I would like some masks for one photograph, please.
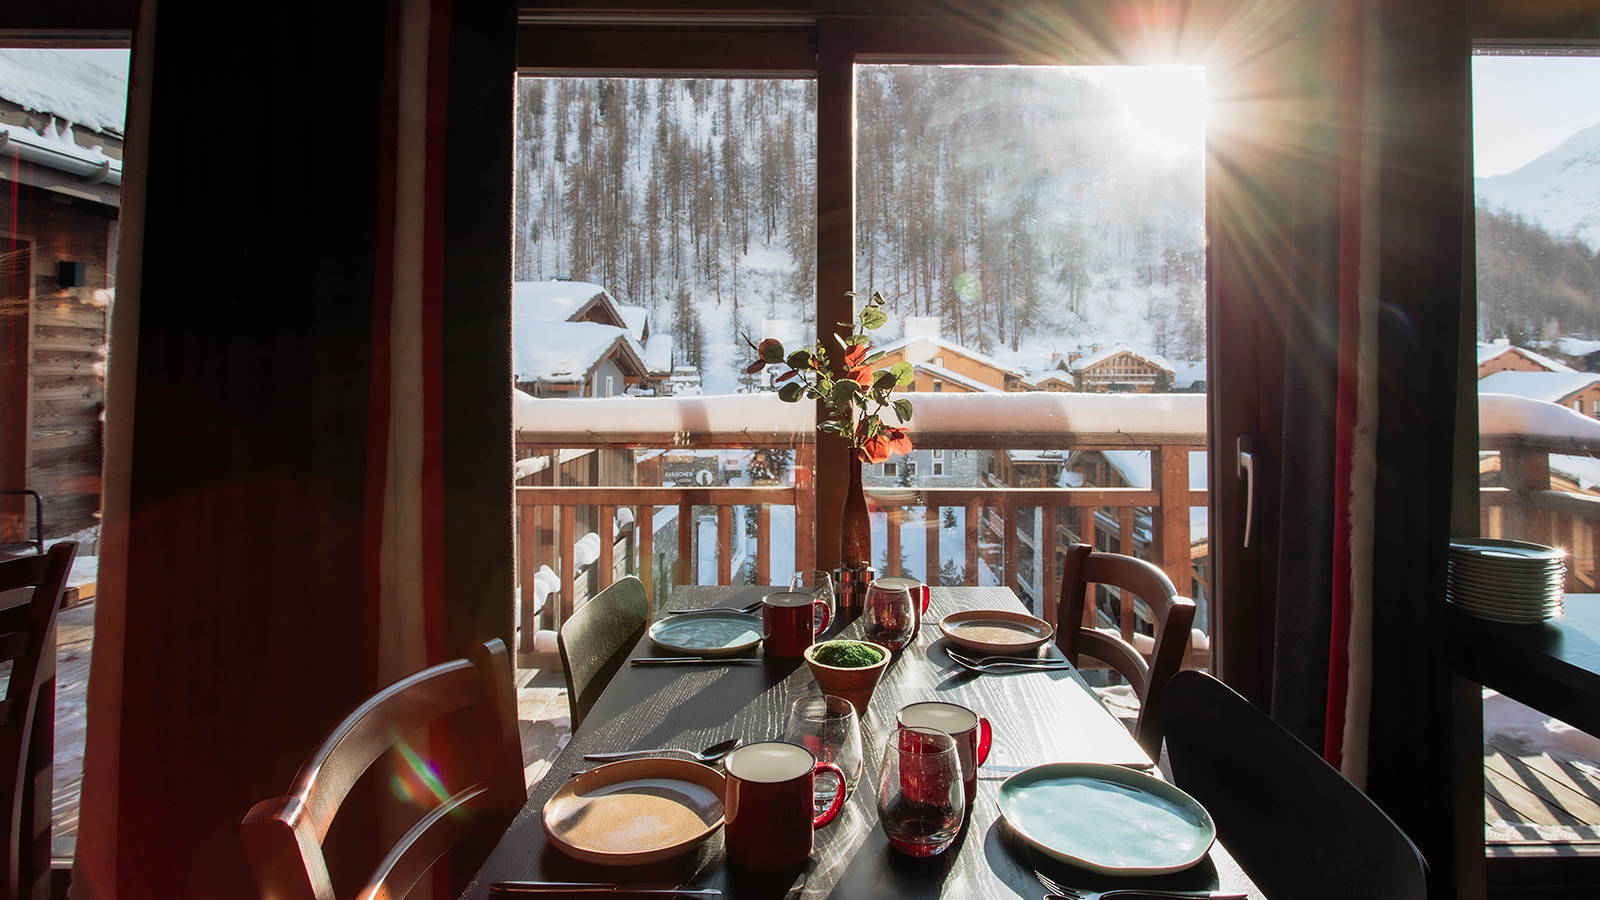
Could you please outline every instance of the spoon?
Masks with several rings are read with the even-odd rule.
[[[741,743],[740,738],[733,738],[715,743],[698,752],[679,748],[666,748],[586,754],[583,759],[597,761],[606,761],[668,753],[682,753],[699,762],[708,764],[720,760]]]

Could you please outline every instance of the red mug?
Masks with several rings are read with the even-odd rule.
[[[764,653],[769,657],[792,658],[801,657],[817,636],[827,629],[831,621],[831,611],[826,600],[814,598],[812,594],[797,592],[776,592],[763,597],[763,629]]]
[[[818,762],[810,751],[799,745],[778,740],[743,745],[725,757],[726,783],[724,801],[725,843],[728,859],[739,866],[756,871],[776,871],[801,864],[811,855],[815,830],[830,824],[842,809],[847,791],[835,791],[833,802],[822,813],[813,815],[813,781],[817,772],[830,772],[844,785],[843,773],[834,763]]]
[[[895,588],[906,588],[916,602],[917,612],[914,634],[919,631],[923,616],[929,608],[931,597],[931,592],[928,585],[913,578],[905,577],[885,577],[874,580],[876,583]]]
[[[900,710],[897,721],[903,726],[929,728],[951,735],[955,739],[969,810],[975,797],[978,769],[987,759],[992,745],[992,728],[989,720],[960,705],[938,701],[926,701],[907,705]]]

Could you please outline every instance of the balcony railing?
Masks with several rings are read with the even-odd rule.
[[[636,574],[649,585],[698,583],[700,557],[714,555],[716,582],[731,583],[742,545],[733,534],[741,517],[753,531],[754,559],[739,568],[757,584],[787,578],[790,570],[815,567],[814,433],[810,405],[784,404],[771,394],[682,398],[524,401],[519,408],[517,503],[522,620],[553,629],[590,595],[622,574]],[[1058,551],[1077,539],[1151,558],[1181,587],[1204,596],[1206,539],[1194,534],[1192,509],[1207,507],[1207,491],[1191,483],[1191,454],[1205,449],[1205,398],[1200,395],[1091,395],[1042,393],[917,396],[911,436],[917,449],[995,455],[996,463],[979,483],[954,487],[868,487],[875,523],[875,550],[896,561],[906,549],[901,527],[921,513],[926,580],[939,581],[938,561],[952,555],[943,511],[957,511],[965,584],[1002,583],[1013,587],[1047,619],[1054,619],[1053,603]],[[667,457],[699,450],[792,451],[791,478],[772,485],[724,485],[722,474],[680,465],[675,479],[668,475]],[[1035,482],[1097,452],[1121,461],[1121,485],[1012,487],[996,481],[995,469],[1013,480],[1031,463]],[[707,549],[692,523],[697,509],[715,510],[715,546]],[[1139,615],[1131,596],[1118,601],[1113,619],[1130,637]],[[657,547],[658,527],[672,517],[678,524],[671,548]],[[541,604],[531,574],[542,571],[550,594],[555,601]],[[656,571],[657,550],[676,551],[671,573]],[[1019,464],[1007,451],[1044,451]],[[527,659],[533,642],[520,641]]]

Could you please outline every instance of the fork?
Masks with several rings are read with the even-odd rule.
[[[968,657],[951,649],[947,649],[947,655],[957,664],[973,671],[982,672],[994,667],[1011,667],[1029,669],[1064,669],[1070,666],[1065,660],[1034,658],[1021,658],[1006,656],[987,656],[979,658]]]
[[[1181,900],[1247,900],[1248,895],[1240,893],[1149,889],[1119,889],[1097,892],[1066,886],[1036,870],[1035,877],[1050,892],[1044,900],[1115,900],[1119,898],[1177,898]]]
[[[693,612],[701,612],[711,610],[734,611],[750,614],[762,609],[763,601],[757,601],[745,606],[736,608],[715,606],[687,609],[677,609],[665,611],[662,615],[667,616]]]

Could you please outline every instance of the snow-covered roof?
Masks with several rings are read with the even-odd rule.
[[[939,349],[962,355],[968,358],[1001,371],[1021,377],[1027,375],[1024,371],[1007,365],[993,358],[977,351],[935,336],[912,336],[874,347],[874,351],[889,353],[904,350],[906,360],[913,363],[932,362],[938,355]]]
[[[671,335],[657,331],[651,336],[644,346],[643,359],[646,370],[652,377],[666,377],[672,371],[672,359],[673,341]]]
[[[1554,372],[1576,372],[1571,366],[1525,348],[1516,347],[1509,344],[1497,344],[1479,344],[1477,351],[1477,364],[1481,365],[1507,353],[1514,352],[1524,356],[1548,370]]]
[[[1181,389],[1190,388],[1196,384],[1207,380],[1207,364],[1205,360],[1195,361],[1168,362],[1168,364],[1174,374],[1174,387]]]
[[[596,364],[620,344],[642,370],[642,351],[625,328],[590,322],[537,322],[537,327],[513,328],[513,374],[517,382],[582,383]]]
[[[33,112],[50,115],[94,131],[120,136],[124,133],[128,82],[128,51],[67,51],[51,49],[0,48],[0,97]]]
[[[1075,384],[1075,379],[1068,374],[1060,370],[1051,370],[1044,375],[1034,378],[1032,384],[1039,385],[1049,382],[1058,381],[1070,385]]]
[[[1070,371],[1078,372],[1110,359],[1122,353],[1126,353],[1144,360],[1157,367],[1169,371],[1174,371],[1173,366],[1160,356],[1133,348],[1125,345],[1116,345],[1082,357],[1070,363]]]
[[[635,340],[644,341],[644,332],[649,319],[649,313],[645,307],[616,305],[616,308]]]
[[[1569,337],[1560,339],[1557,344],[1559,351],[1569,356],[1578,357],[1584,357],[1600,351],[1600,340],[1589,340]]]
[[[605,306],[610,314],[615,314],[615,324],[620,326],[626,321],[603,287],[592,283],[554,280],[535,282],[517,282],[513,284],[513,313],[514,325],[517,320],[544,322],[568,321],[591,305],[599,303]]]
[[[1592,373],[1568,372],[1528,372],[1507,370],[1493,373],[1478,381],[1478,389],[1480,393],[1506,394],[1555,403],[1600,382],[1600,375]]]

